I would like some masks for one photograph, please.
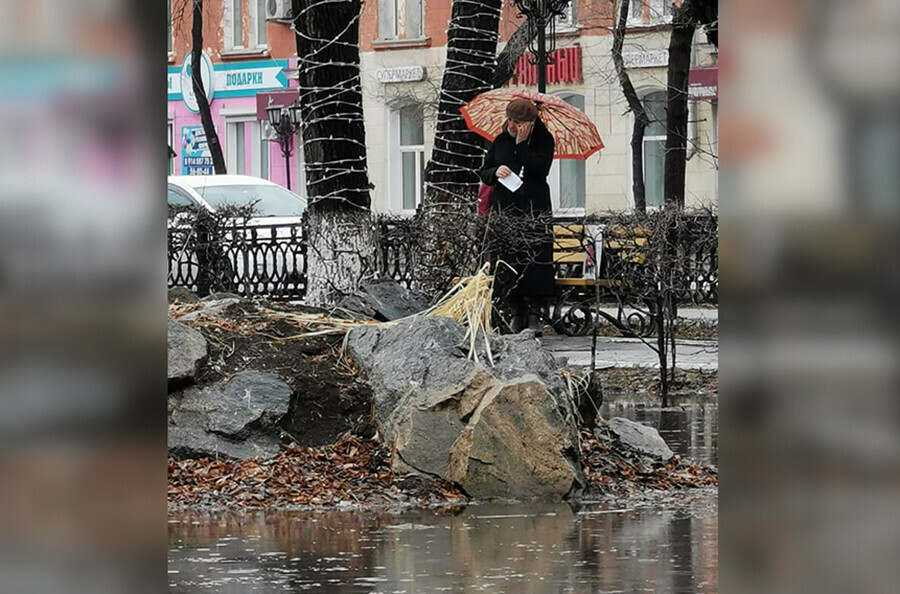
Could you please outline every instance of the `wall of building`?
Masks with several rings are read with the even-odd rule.
[[[257,119],[257,93],[297,87],[292,72],[296,67],[296,48],[294,36],[286,22],[265,21],[266,46],[237,50],[226,47],[225,31],[229,24],[223,2],[204,2],[203,49],[220,81],[223,73],[267,73],[263,84],[251,84],[243,88],[228,83],[215,85],[213,98],[210,104],[214,124],[229,166],[229,173],[233,173],[240,152],[245,168],[244,173],[261,176],[283,185],[287,185],[286,165],[280,147],[276,142],[265,142],[267,126]],[[184,138],[201,125],[199,114],[189,109],[181,93],[169,88],[168,115],[170,143],[176,154],[171,163],[172,174],[188,174],[184,159],[190,153]],[[172,0],[172,51],[168,53],[169,78],[175,77],[176,84],[182,84],[180,74],[191,48],[192,2],[183,0]],[[304,193],[298,182],[300,175],[297,159],[292,159],[291,166],[292,190]],[[238,134],[234,126],[229,127],[228,123],[242,121],[244,151],[235,150]],[[250,31],[250,9],[255,0],[245,0],[243,15],[243,30]],[[243,41],[248,41],[246,32]]]
[[[435,113],[445,58],[446,33],[451,14],[451,0],[425,0],[422,38],[388,41],[379,39],[378,18],[379,1],[364,1],[360,24],[361,71],[370,179],[375,187],[372,197],[374,210],[397,213],[402,208],[397,173],[399,164],[392,115],[398,107],[414,103],[424,104],[424,157],[430,157],[435,123]],[[584,98],[584,112],[597,125],[606,147],[584,162],[585,212],[627,209],[633,207],[630,144],[632,120],[619,87],[611,57],[612,3],[608,0],[575,0],[575,28],[557,33],[558,48],[581,46],[582,81],[547,85],[550,93],[576,93]],[[267,48],[239,53],[225,49],[223,2],[205,2],[204,49],[216,69],[236,68],[268,61],[287,60],[284,87],[295,87],[296,46],[288,24],[272,21],[266,23]],[[691,118],[700,149],[694,152],[687,164],[687,203],[693,206],[717,201],[718,186],[713,143],[715,136],[712,102],[694,101]],[[634,84],[640,93],[666,89],[666,67],[657,54],[668,47],[668,31],[664,24],[651,22],[650,8],[644,6],[641,24],[629,30],[624,50],[626,54],[641,54],[642,67],[629,68]],[[226,117],[256,110],[256,96],[215,96],[212,105],[214,119],[224,148],[229,144]],[[190,49],[190,2],[173,0],[173,7],[187,6],[187,14],[173,14],[173,51],[167,56],[171,73],[180,67]],[[180,173],[182,127],[199,125],[199,116],[186,108],[182,99],[169,97],[169,119],[174,128],[175,173]],[[284,161],[278,143],[270,142],[263,150],[268,150],[268,172],[266,176],[277,183],[286,184]],[[522,22],[510,1],[504,2],[500,25],[500,50]],[[697,66],[716,62],[703,34],[698,34],[695,52]],[[301,157],[292,158],[292,188],[303,194]],[[662,0],[649,0],[648,6],[661,6]],[[247,162],[253,157],[248,146],[244,156]],[[416,73],[419,67],[425,70],[420,78]]]
[[[587,0],[575,4],[576,29],[557,35],[557,47],[580,45],[582,54],[582,81],[548,85],[548,93],[574,93],[584,97],[584,112],[598,127],[605,146],[584,163],[585,208],[571,213],[629,209],[633,207],[630,139],[633,120],[619,86],[611,56],[612,38],[608,29],[612,23],[612,4],[607,0]],[[398,185],[391,182],[391,171],[398,168],[398,155],[391,148],[390,115],[392,108],[416,101],[426,103],[425,156],[430,157],[434,126],[433,111],[442,75],[445,51],[434,44],[422,47],[379,46],[373,42],[377,33],[377,2],[370,2],[364,11],[361,37],[364,97],[370,177],[374,185],[373,206],[376,210],[398,212]],[[686,204],[690,206],[706,205],[717,202],[718,188],[713,144],[715,138],[712,103],[707,101],[692,101],[691,116],[693,135],[700,145],[688,160],[686,175]],[[629,31],[623,53],[640,55],[635,58],[642,66],[629,69],[635,87],[641,94],[665,89],[667,73],[664,59],[660,61],[659,52],[668,48],[669,33],[665,26],[652,23],[646,6],[643,13],[644,26]],[[440,39],[434,32],[438,27],[446,30],[451,0],[429,0],[426,4],[425,30],[433,42]],[[383,84],[375,75],[380,69],[423,65],[428,73],[424,81]],[[511,2],[506,2],[500,25],[501,49],[521,22]],[[699,65],[714,63],[715,57],[703,34],[698,32],[694,60]]]

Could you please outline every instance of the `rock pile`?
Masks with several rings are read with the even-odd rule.
[[[573,413],[553,358],[528,331],[516,336],[492,338],[489,346],[481,342],[479,360],[488,361],[487,346],[491,349],[493,366],[468,360],[464,328],[453,320],[437,317],[422,317],[403,320],[392,326],[372,326],[355,329],[348,335],[347,350],[367,376],[374,393],[376,419],[381,436],[393,453],[394,470],[449,480],[458,484],[472,497],[483,498],[562,500],[582,486],[577,431]]]

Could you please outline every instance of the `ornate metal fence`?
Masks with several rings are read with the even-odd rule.
[[[246,296],[261,295],[276,299],[302,299],[307,287],[306,265],[306,236],[302,225],[260,225],[233,223],[217,228],[200,228],[196,223],[180,226],[170,225],[168,236],[168,287],[185,287],[202,295],[214,291],[227,291]]]
[[[707,304],[718,304],[718,217],[695,217],[689,224],[678,244],[685,250],[683,275],[686,281],[684,293],[680,297],[680,301]],[[714,233],[709,231],[715,229]]]
[[[680,264],[678,300],[683,303],[710,304],[718,304],[718,243],[716,230],[718,223],[717,217],[706,215],[690,216],[676,241],[677,249],[681,250],[681,254],[677,260]],[[573,230],[573,235],[581,237],[583,244],[583,250],[593,252],[595,246],[590,246],[584,230],[586,226],[595,225],[601,228],[609,225],[611,217],[600,215],[592,215],[588,217],[557,217],[554,224]],[[599,278],[614,278],[622,280],[629,275],[621,267],[635,264],[618,258],[610,258],[610,254],[603,255]],[[582,277],[583,271],[580,264],[556,263],[557,278]],[[621,224],[621,217],[617,215],[617,223]],[[617,267],[613,271],[610,267]]]
[[[181,286],[203,295],[211,291],[229,291],[244,295],[262,295],[277,299],[303,299],[307,285],[307,236],[302,225],[244,225],[233,223],[211,232],[198,232],[197,225],[170,225],[168,247],[168,287]],[[417,231],[418,220],[412,218],[378,217],[374,220],[376,242],[374,262],[376,276],[392,278],[407,288],[414,288],[414,263],[419,251]],[[688,230],[680,237],[679,244],[688,256],[683,271],[685,291],[680,300],[686,302],[713,304],[718,302],[718,244],[714,236],[703,230],[717,224],[715,217],[697,217],[697,234]],[[603,224],[603,217],[591,217],[589,221],[583,218],[557,218],[555,224],[578,227],[587,224]],[[559,269],[558,277],[569,275],[572,271]]]
[[[415,221],[411,218],[385,217],[375,218],[375,241],[377,276],[384,278],[392,278],[407,289],[413,288],[413,281],[414,259],[416,255]]]

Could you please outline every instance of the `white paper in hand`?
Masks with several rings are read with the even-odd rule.
[[[515,172],[511,172],[507,177],[502,178],[498,178],[500,182],[512,192],[514,192],[520,188],[523,184],[522,180]]]

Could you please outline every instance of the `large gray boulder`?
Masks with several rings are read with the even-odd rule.
[[[361,285],[359,294],[347,297],[339,305],[344,308],[352,311],[356,311],[369,317],[383,321],[395,320],[407,317],[427,309],[429,304],[426,299],[408,290],[393,279],[380,279]]]
[[[494,363],[488,366],[484,341],[479,342],[479,362],[469,360],[464,328],[451,319],[435,317],[415,317],[391,326],[366,326],[350,332],[347,345],[350,355],[366,373],[374,393],[376,420],[381,436],[393,450],[395,470],[436,476],[459,483],[471,496],[485,498],[561,500],[582,483],[578,454],[578,436],[571,407],[552,358],[529,333],[490,340]]]
[[[189,388],[178,397],[170,398],[169,431],[169,451],[175,456],[223,455],[238,458],[257,456],[270,457],[279,452],[278,423],[288,412],[292,390],[285,382],[273,374],[254,371],[245,371],[235,375],[228,380],[202,388]]]
[[[167,365],[169,382],[177,382],[192,379],[197,372],[199,364],[207,357],[208,351],[207,341],[200,332],[186,325],[169,318],[167,332]]]
[[[232,439],[213,433],[207,432],[200,427],[194,426],[183,427],[174,425],[170,425],[168,429],[168,447],[169,455],[178,458],[223,457],[243,460],[256,457],[267,459],[277,456],[281,450],[281,440],[272,435],[262,434],[243,439]]]
[[[200,308],[179,317],[180,321],[195,321],[203,318],[222,317],[227,313],[227,309],[233,305],[240,304],[243,300],[239,297],[226,296],[222,298],[213,299],[205,298],[200,301]]]
[[[195,293],[184,287],[173,287],[168,290],[168,303],[171,304],[177,301],[183,304],[186,303],[196,303],[200,300]]]
[[[655,460],[667,462],[674,454],[656,429],[640,423],[619,417],[614,417],[608,421],[608,428],[619,440],[623,444]]]

